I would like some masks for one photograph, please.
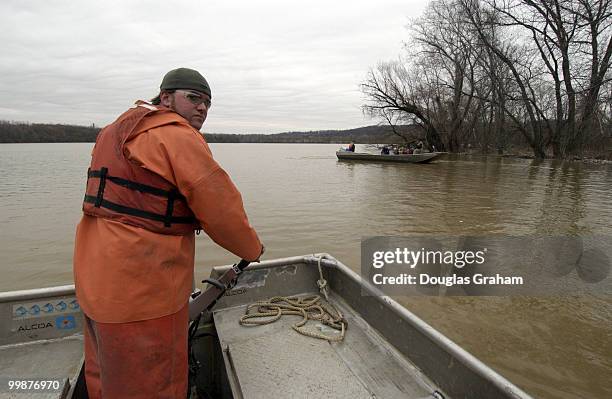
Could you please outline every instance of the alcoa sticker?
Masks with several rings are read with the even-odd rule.
[[[13,320],[19,320],[33,318],[46,317],[69,313],[76,313],[80,311],[80,307],[77,301],[74,297],[69,297],[65,298],[60,298],[49,301],[35,302],[31,302],[13,305]]]
[[[17,331],[22,332],[28,332],[34,330],[40,330],[45,329],[53,326],[54,325],[50,322],[42,322],[38,323],[35,323],[27,325],[21,326],[20,325]]]

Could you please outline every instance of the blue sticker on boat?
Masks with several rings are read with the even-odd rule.
[[[12,307],[13,313],[13,319],[17,320],[39,318],[43,318],[51,316],[55,313],[59,316],[61,314],[76,313],[80,312],[80,307],[78,301],[73,297],[66,297],[64,298],[59,298],[55,301],[41,301],[21,303],[14,304]]]
[[[61,330],[65,330],[72,329],[76,328],[76,321],[74,316],[65,316],[57,317],[56,320],[56,328]]]
[[[24,307],[23,306],[19,306],[14,312],[15,316],[20,317],[21,317],[27,314],[28,312],[28,310]]]

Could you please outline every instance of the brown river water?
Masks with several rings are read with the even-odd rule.
[[[612,166],[475,156],[451,157],[426,165],[337,162],[334,152],[339,145],[281,144],[211,144],[214,155],[240,188],[250,219],[267,247],[266,259],[322,252],[328,252],[359,273],[361,238],[370,236],[437,235],[453,236],[499,234],[513,236],[572,234],[612,237]],[[487,297],[396,297],[402,304],[529,393],[540,398],[612,398],[612,294],[595,296],[587,293],[579,296]],[[0,291],[72,284],[71,260],[75,225],[80,217],[85,176],[92,144],[0,144]],[[234,263],[236,257],[217,247],[202,234],[197,239],[196,277],[205,279],[213,265]],[[602,244],[608,252],[612,249],[612,240]]]

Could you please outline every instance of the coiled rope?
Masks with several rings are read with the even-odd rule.
[[[302,320],[291,326],[294,330],[303,335],[332,342],[339,342],[344,339],[347,323],[342,314],[329,302],[327,281],[323,277],[321,265],[321,257],[318,257],[318,266],[320,278],[317,282],[320,292],[326,297],[325,301],[318,295],[303,297],[294,296],[288,297],[276,296],[264,301],[259,301],[249,305],[245,313],[240,319],[239,324],[247,326],[252,326],[269,324],[277,321],[284,315],[302,315]],[[315,320],[340,332],[339,334],[329,335],[312,331],[304,328],[309,320]]]
[[[285,315],[301,315],[304,319],[291,326],[295,331],[306,336],[336,342],[343,341],[346,329],[346,322],[341,313],[330,304],[324,304],[319,295],[314,295],[305,297],[283,297],[279,296],[271,298],[265,301],[259,301],[252,304],[247,307],[246,312],[240,319],[239,323],[242,325],[261,325],[273,323]],[[309,320],[315,320],[341,332],[335,335],[328,335],[308,330],[304,327]]]

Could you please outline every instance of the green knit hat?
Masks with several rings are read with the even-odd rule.
[[[212,98],[210,87],[206,80],[198,71],[187,68],[178,68],[168,72],[164,77],[160,86],[160,90],[165,90],[186,89],[195,90],[206,94]],[[159,103],[159,95],[152,100],[154,104]]]

